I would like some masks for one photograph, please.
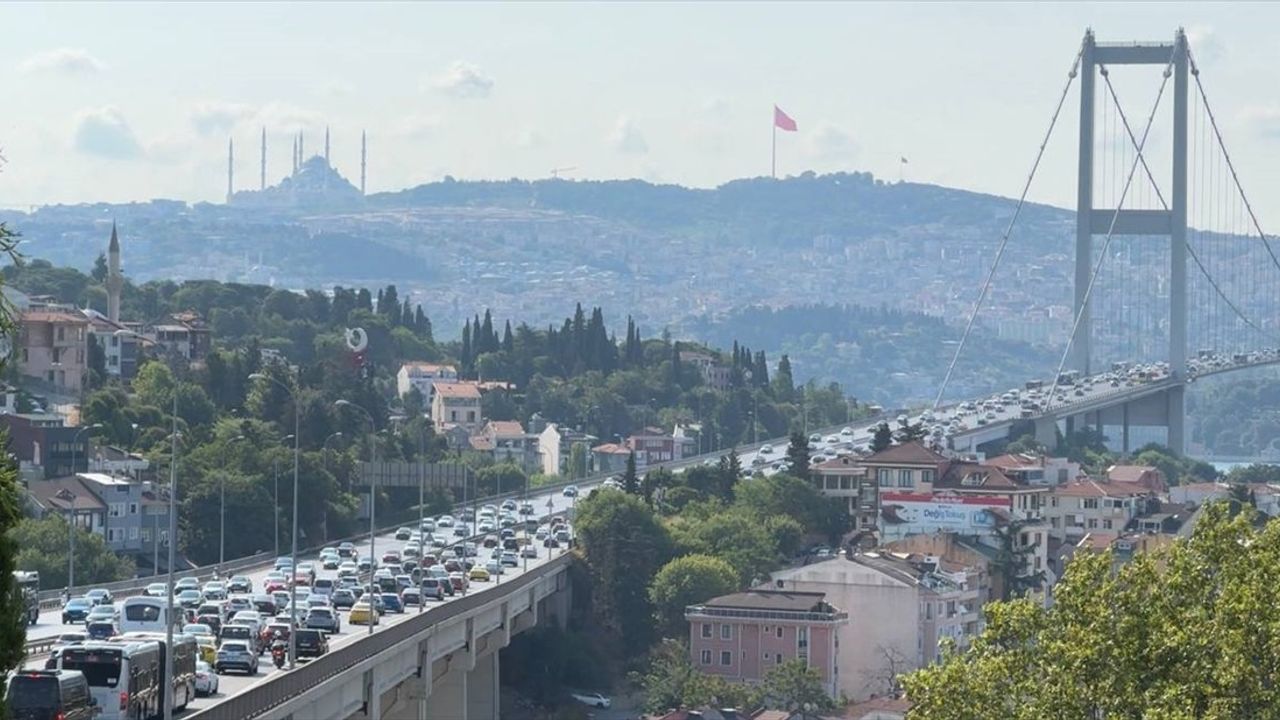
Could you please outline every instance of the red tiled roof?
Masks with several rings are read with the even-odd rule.
[[[862,459],[863,464],[902,464],[933,465],[948,462],[948,458],[915,441],[892,446]]]
[[[1013,480],[999,468],[971,462],[954,462],[934,485],[935,490],[941,489],[981,491],[1000,490],[1013,490],[1025,488],[1026,486]]]
[[[500,421],[490,420],[488,424],[489,431],[495,436],[501,437],[520,436],[524,435],[524,427],[517,421]]]
[[[913,704],[906,698],[881,697],[871,699],[849,706],[842,716],[848,720],[860,720],[875,713],[900,713],[904,715],[912,708]]]
[[[442,382],[437,382],[433,383],[435,393],[439,396],[446,397],[480,399],[480,391],[475,385],[464,383]]]
[[[614,454],[629,455],[632,451],[623,445],[616,443],[605,443],[592,448],[593,452],[605,454]]]
[[[21,321],[26,322],[46,322],[65,323],[81,325],[87,325],[89,320],[81,315],[65,311],[43,310],[31,310],[21,313]]]
[[[1026,454],[1006,454],[985,460],[984,464],[1006,470],[1016,470],[1028,468],[1038,468],[1043,466],[1044,462],[1044,458]]]
[[[1135,483],[1106,482],[1102,483],[1091,479],[1085,479],[1068,483],[1054,489],[1052,493],[1064,497],[1105,497],[1116,498],[1133,497],[1148,494],[1150,490]]]
[[[855,456],[842,456],[811,466],[810,471],[831,470],[854,470],[856,474],[866,474],[866,468],[862,466],[859,458]]]

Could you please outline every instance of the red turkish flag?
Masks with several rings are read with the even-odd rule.
[[[785,131],[793,132],[797,131],[797,126],[796,121],[775,105],[774,110],[774,122],[776,127]]]

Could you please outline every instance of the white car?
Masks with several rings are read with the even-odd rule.
[[[611,705],[611,700],[603,694],[578,691],[571,693],[571,697],[577,701],[590,706],[602,709],[608,709]]]
[[[217,694],[219,687],[219,677],[205,661],[198,661],[196,665],[195,686],[196,695],[204,697]]]

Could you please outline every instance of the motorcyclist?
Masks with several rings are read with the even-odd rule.
[[[63,607],[69,602],[71,595],[69,587],[65,587],[61,595],[61,600]]]
[[[287,656],[288,650],[288,644],[285,640],[280,630],[275,630],[272,636],[271,651],[273,659],[279,657],[281,664]]]

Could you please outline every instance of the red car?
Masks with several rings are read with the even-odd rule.
[[[265,592],[269,594],[278,591],[287,591],[289,587],[286,581],[281,579],[272,579],[265,582]]]

